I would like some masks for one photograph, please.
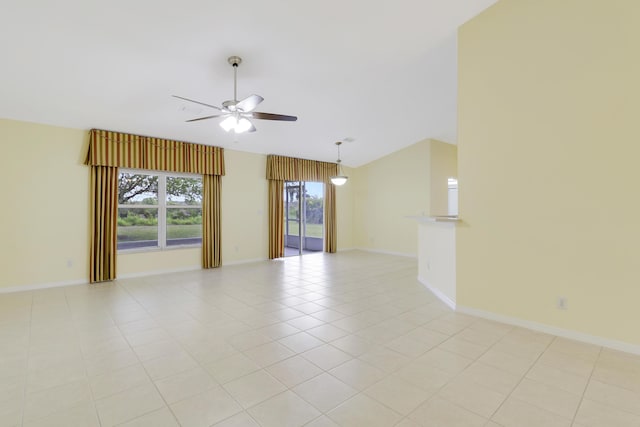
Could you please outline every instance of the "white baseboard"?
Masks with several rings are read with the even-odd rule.
[[[224,262],[222,266],[228,266],[246,264],[259,262],[266,261],[269,259],[267,258],[253,258],[255,259],[240,260]]]
[[[25,285],[0,288],[0,294],[5,293],[9,293],[29,291],[38,290],[61,287],[83,285],[87,285],[89,281],[85,280],[72,280],[68,281],[53,282],[38,284]]]
[[[26,285],[18,286],[4,287],[0,288],[0,294],[7,293],[21,292],[39,290],[60,287],[83,285],[89,285],[89,281],[85,279],[86,280],[75,280]],[[143,277],[156,275],[202,270],[202,266],[193,266],[178,269],[156,270],[118,275],[115,280]],[[253,259],[227,262],[222,265],[232,265],[253,263],[267,260],[260,258]]]
[[[457,311],[461,313],[479,317],[524,328],[586,343],[609,348],[629,353],[640,355],[640,345],[619,341],[561,328],[541,323],[499,314],[464,306],[457,305]]]
[[[124,279],[157,275],[164,274],[176,273],[192,271],[203,270],[201,266],[193,266],[189,267],[181,268],[177,269],[159,270],[136,273],[127,274],[123,275],[118,275],[118,279]],[[268,259],[266,258],[255,258],[253,259],[239,260],[233,261],[229,261],[223,262],[220,267],[237,265],[253,263],[265,261]]]
[[[143,277],[156,275],[176,273],[192,271],[200,270],[203,268],[200,266],[190,266],[192,267],[187,267],[175,269],[159,270],[148,271],[142,272],[117,275],[116,280],[121,279],[125,279]]]
[[[366,248],[359,247],[354,249],[363,251],[367,252],[383,254],[390,255],[405,257],[417,259],[417,254],[404,253],[400,252],[389,251],[377,249]]]
[[[443,293],[443,292],[429,284],[427,281],[422,279],[419,277],[416,279],[428,289],[439,299],[453,310],[455,311],[457,306],[455,301]]]

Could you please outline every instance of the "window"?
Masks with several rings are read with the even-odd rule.
[[[162,248],[189,245],[201,245],[202,239],[202,180],[200,176],[188,175],[178,175],[160,172],[121,170],[119,176],[117,246],[118,250],[146,248]]]
[[[455,178],[448,178],[448,215],[458,215],[458,180]]]
[[[284,238],[285,256],[301,255],[307,251],[323,251],[324,193],[324,184],[319,182],[291,181],[285,181],[283,198],[284,206]]]

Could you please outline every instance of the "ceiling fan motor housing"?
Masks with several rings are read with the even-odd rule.
[[[223,108],[230,111],[235,111],[236,109],[236,103],[237,105],[238,101],[231,100],[227,100],[222,103]]]

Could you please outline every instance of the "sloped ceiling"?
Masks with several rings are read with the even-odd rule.
[[[242,151],[279,154],[328,161],[336,161],[335,141],[352,138],[341,150],[344,165],[359,166],[426,138],[456,143],[456,28],[492,4],[496,0],[397,0],[393,2],[279,0],[275,1],[135,0],[94,1],[90,0],[32,1],[11,0],[4,2],[0,16],[0,117],[83,129],[100,128],[215,145]],[[218,125],[217,119],[185,124],[185,119],[214,114],[214,110],[171,98],[175,94],[216,105],[233,97],[233,71],[226,58],[234,54],[244,58],[238,70],[238,99],[254,93],[266,98],[257,110],[299,116],[297,123],[254,120],[257,132],[250,134],[226,134]]]

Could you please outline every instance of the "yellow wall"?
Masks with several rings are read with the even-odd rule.
[[[354,232],[354,239],[356,246],[365,249],[417,256],[417,223],[405,217],[411,215],[428,214],[430,210],[429,196],[430,186],[430,141],[422,141],[363,166],[354,171],[354,178],[346,185],[353,185],[354,212],[353,216]]]
[[[223,264],[245,260],[267,259],[268,254],[268,182],[266,178],[266,156],[229,150],[225,150],[225,158],[227,174],[223,179],[222,206],[223,206],[222,225]]]
[[[350,178],[345,185],[336,187],[336,206],[337,210],[336,214],[337,230],[338,239],[337,244],[338,251],[346,249],[353,249],[355,244],[354,241],[354,187],[353,185],[355,170],[343,166],[343,172]]]
[[[457,146],[439,141],[430,139],[430,214],[434,216],[444,215],[448,215],[448,178],[457,178]]]
[[[88,144],[88,131],[0,119],[0,142],[3,154],[0,158],[0,176],[5,184],[0,212],[0,288],[78,283],[86,283],[88,276],[89,227],[89,168],[83,164]],[[266,156],[225,149],[226,173],[222,182],[222,265],[266,259],[268,246],[268,210],[266,170]],[[118,253],[117,276],[122,277],[166,271],[199,269],[201,265],[201,248],[173,249],[163,251]],[[354,247],[352,233],[353,205],[351,188],[347,185],[337,190],[338,249]]]
[[[640,182],[640,58],[638,54],[640,3],[636,0],[589,1],[580,0],[502,0],[461,28],[459,35],[459,138],[458,145],[461,225],[457,234],[457,301],[460,305],[630,343],[640,343],[640,270],[637,263],[640,252],[640,200],[637,187]],[[568,297],[568,311],[556,308],[556,297]]]
[[[226,174],[222,179],[222,194],[221,198],[222,210],[221,220],[222,238],[222,265],[267,259],[268,225],[266,165],[266,156],[225,149],[225,164]],[[118,254],[118,276],[140,274],[145,272],[196,269],[201,267],[201,248],[171,249],[163,251]]]
[[[89,215],[89,170],[83,163],[89,136],[83,131],[0,119],[0,175],[2,182],[0,217],[0,289],[25,285],[82,282],[88,278]]]
[[[117,258],[117,271],[116,273],[118,278],[154,273],[169,272],[187,270],[195,270],[201,268],[201,248],[172,248],[165,250],[160,250],[137,252],[130,252],[118,253]]]

